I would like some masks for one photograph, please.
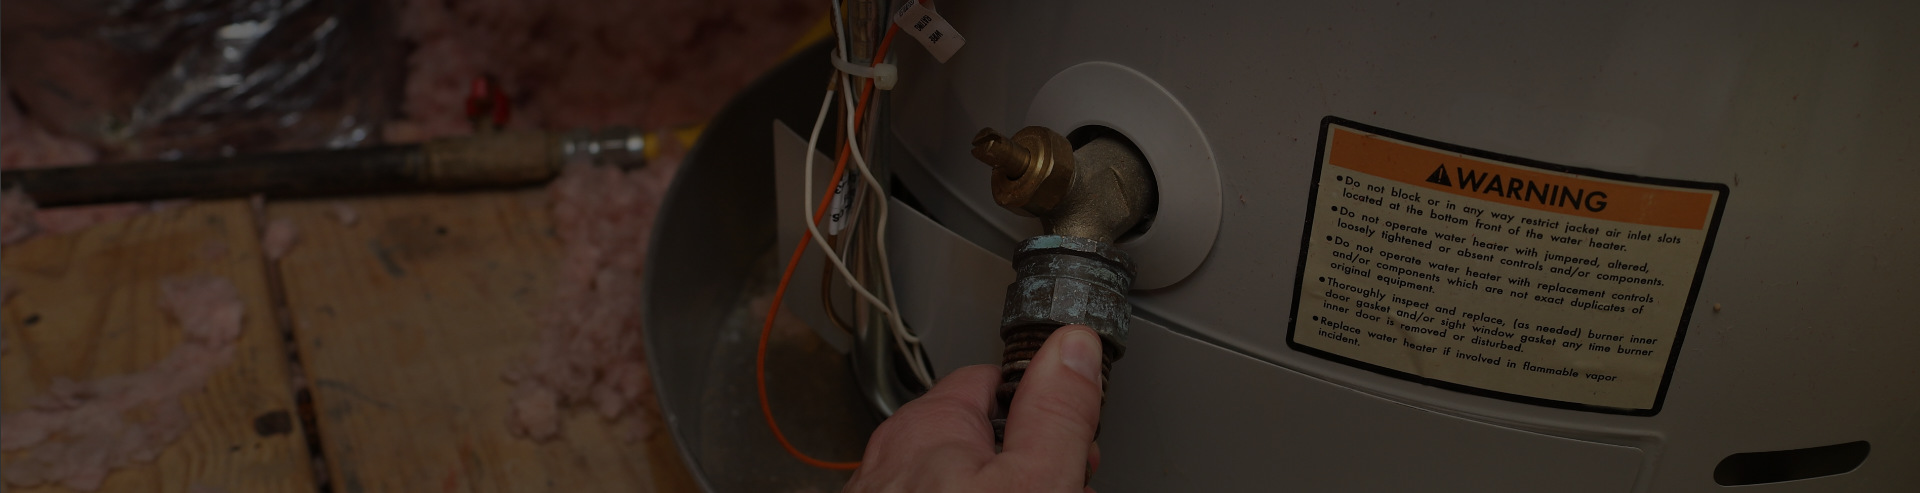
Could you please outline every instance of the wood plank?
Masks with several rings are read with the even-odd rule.
[[[238,492],[311,492],[314,488],[310,456],[297,418],[291,430],[263,435],[255,431],[255,418],[275,413],[297,414],[288,376],[287,346],[274,323],[252,210],[243,200],[201,202],[102,225],[72,235],[46,236],[6,248],[0,260],[0,275],[18,294],[3,304],[6,352],[0,358],[0,409],[19,410],[56,376],[81,380],[138,371],[165,357],[182,339],[181,327],[160,308],[159,280],[172,276],[203,273],[227,277],[235,284],[246,306],[242,329],[233,360],[214,374],[203,391],[186,395],[182,402],[194,420],[191,428],[152,462],[112,472],[99,492],[182,492],[198,485]],[[67,491],[54,485],[30,489],[11,488],[12,492]],[[207,255],[207,244],[225,245],[225,256]]]
[[[506,426],[509,387],[501,378],[503,371],[522,358],[537,340],[536,316],[554,288],[561,253],[546,210],[544,190],[366,198],[346,201],[358,214],[356,225],[339,222],[330,201],[281,202],[268,205],[269,217],[290,219],[299,226],[301,240],[280,264],[302,359],[312,383],[317,422],[336,492],[499,491],[697,491],[662,423],[651,439],[625,444],[620,428],[590,411],[572,413],[564,423],[561,438],[542,444],[511,437]]]

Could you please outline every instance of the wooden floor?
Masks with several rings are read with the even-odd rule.
[[[561,439],[538,444],[512,437],[505,426],[508,387],[499,375],[525,354],[537,336],[534,320],[553,287],[560,251],[547,218],[544,190],[518,191],[366,198],[341,201],[357,211],[358,222],[347,225],[335,216],[333,201],[269,202],[261,218],[243,200],[201,202],[63,236],[45,236],[5,248],[0,275],[18,294],[4,303],[5,353],[0,355],[0,410],[18,410],[55,377],[91,378],[133,371],[160,359],[180,338],[180,328],[158,308],[158,279],[207,272],[232,278],[246,301],[245,327],[235,361],[218,372],[206,390],[186,400],[195,426],[155,461],[114,472],[100,492],[184,492],[197,487],[230,492],[316,491],[315,449],[333,492],[582,491],[698,491],[666,432],[629,444],[621,431],[588,411],[567,418]],[[298,367],[310,384],[312,420],[285,432],[261,434],[253,422],[262,415],[299,411],[291,376]],[[300,243],[276,263],[262,259],[257,230],[263,221],[284,218],[298,225]],[[205,254],[215,242],[228,248],[224,258]],[[281,324],[291,327],[291,354]]]

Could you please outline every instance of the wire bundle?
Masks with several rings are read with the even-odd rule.
[[[855,294],[856,323],[852,330],[860,335],[869,330],[868,321],[875,319],[892,333],[895,348],[924,389],[934,382],[918,337],[903,323],[895,294],[886,246],[889,205],[886,192],[860,151],[858,136],[873,98],[874,79],[864,80],[858,99],[854,97],[852,77],[844,71],[836,70],[809,135],[801,206],[807,213],[805,238],[795,247],[773,295],[759,339],[756,355],[756,383],[762,412],[777,441],[791,455],[810,466],[838,470],[858,469],[860,462],[830,462],[814,458],[797,449],[785,436],[774,417],[766,394],[765,365],[768,343],[783,297],[809,244],[819,246],[828,264]],[[854,204],[843,234],[824,235],[819,226],[835,196],[831,193],[821,196],[816,207],[812,196],[814,151],[837,92],[845,108],[845,134],[829,184],[856,180],[865,191],[845,190]],[[836,65],[851,66],[845,57],[848,51],[839,3],[830,1],[836,37]],[[874,52],[872,66],[881,66],[899,28],[891,25]],[[835,324],[847,329],[832,305],[830,295],[832,276],[823,276],[822,292],[827,312]],[[849,160],[854,164],[856,178],[847,178]],[[849,268],[848,257],[853,259],[854,268]]]

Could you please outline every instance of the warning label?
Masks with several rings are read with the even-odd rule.
[[[1537,404],[1623,414],[1652,415],[1659,411],[1728,192],[1725,185],[1633,176],[1543,163],[1422,139],[1330,117],[1324,123],[1288,341],[1294,349],[1382,373],[1466,392]]]

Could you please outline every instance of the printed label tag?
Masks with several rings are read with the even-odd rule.
[[[833,196],[829,206],[829,220],[828,235],[837,235],[849,225],[853,217],[857,212],[858,199],[864,196],[864,188],[858,180],[859,174],[857,170],[848,169],[843,175],[842,179],[836,186],[832,192]]]
[[[1542,405],[1632,415],[1655,415],[1662,403],[1728,193],[1726,185],[1634,176],[1544,163],[1423,139],[1330,117],[1324,121],[1288,341],[1294,349],[1380,373],[1465,392]]]
[[[965,39],[944,19],[936,12],[916,1],[908,0],[897,12],[894,21],[903,34],[910,36],[921,44],[941,63],[945,63],[965,43]]]

